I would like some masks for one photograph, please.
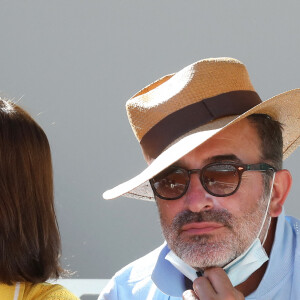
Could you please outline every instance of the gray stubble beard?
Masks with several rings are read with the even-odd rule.
[[[235,217],[226,210],[212,210],[195,213],[188,211],[180,212],[174,219],[171,225],[167,225],[162,215],[160,213],[160,219],[163,233],[170,249],[179,257],[189,265],[198,270],[203,270],[210,267],[223,267],[240,255],[248,248],[257,236],[266,209],[265,192],[257,204],[257,209],[249,212],[241,217]],[[198,236],[192,236],[184,239],[181,234],[181,229],[183,225],[193,222],[200,222],[202,221],[211,221],[223,224],[228,234],[222,236],[220,235],[213,236],[209,234]]]

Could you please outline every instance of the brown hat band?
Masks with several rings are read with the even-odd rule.
[[[196,128],[218,118],[233,115],[240,115],[262,102],[258,94],[254,91],[240,90],[242,91],[233,91],[202,100],[198,102],[187,106],[167,116],[150,129],[143,137],[140,142],[145,157],[154,159],[170,144],[179,137]]]

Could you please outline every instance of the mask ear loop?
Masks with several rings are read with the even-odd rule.
[[[257,236],[257,238],[259,238],[263,228],[264,224],[266,220],[267,215],[269,211],[270,202],[271,202],[273,188],[276,174],[274,171],[272,179],[272,184],[270,192],[268,201],[267,206],[262,223],[261,227]],[[262,246],[263,246],[266,240],[270,225],[271,221],[271,217],[270,216],[268,223],[267,229],[262,241]]]

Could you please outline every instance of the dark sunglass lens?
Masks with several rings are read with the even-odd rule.
[[[173,199],[178,197],[182,195],[184,192],[189,179],[186,171],[182,169],[175,168],[171,168],[161,173],[154,177],[152,181],[153,186],[159,196],[160,195],[161,197]]]
[[[239,175],[236,169],[233,165],[225,164],[219,164],[215,165],[209,166],[203,170],[202,179],[206,189],[216,195],[223,196],[229,195],[235,191],[239,183]]]

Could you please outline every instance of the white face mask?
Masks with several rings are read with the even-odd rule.
[[[233,286],[236,286],[245,281],[269,259],[265,251],[259,238],[265,222],[269,208],[270,203],[271,199],[275,176],[274,172],[270,193],[266,210],[261,227],[257,236],[248,249],[243,253],[224,267],[223,268],[227,274]],[[195,269],[187,264],[182,260],[172,251],[170,251],[165,258],[172,263],[172,265],[188,278],[193,281],[198,277]],[[270,221],[263,240],[263,245],[264,243],[269,229]]]
[[[233,286],[236,286],[248,279],[252,273],[253,273],[257,270],[269,259],[259,239],[260,238],[256,238],[248,250],[234,260],[228,264],[223,268],[227,274]]]

